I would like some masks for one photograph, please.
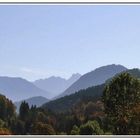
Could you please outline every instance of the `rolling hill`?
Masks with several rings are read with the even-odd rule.
[[[35,97],[30,98],[17,102],[14,103],[16,107],[17,113],[19,110],[20,106],[23,101],[27,102],[29,105],[30,108],[32,105],[36,105],[36,107],[39,107],[45,103],[46,103],[50,100],[46,98],[41,96],[37,96]]]

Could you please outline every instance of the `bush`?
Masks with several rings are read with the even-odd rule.
[[[99,123],[96,121],[88,121],[87,123],[80,126],[80,130],[79,134],[82,135],[100,135],[104,134],[102,129],[100,127]]]
[[[75,125],[74,125],[72,130],[71,131],[71,135],[79,135],[79,130],[80,132],[79,128]]]
[[[11,135],[11,132],[6,128],[0,128],[0,135]]]
[[[50,125],[39,122],[35,123],[32,129],[32,134],[37,135],[55,135],[56,134],[52,126]]]

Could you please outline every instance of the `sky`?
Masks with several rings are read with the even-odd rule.
[[[120,64],[125,66],[128,68],[140,68],[140,5],[76,5],[0,5],[0,76],[22,77],[30,81],[42,78],[46,78],[53,75],[68,78],[74,73],[84,74],[98,67],[110,64]]]

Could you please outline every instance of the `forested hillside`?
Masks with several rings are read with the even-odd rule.
[[[85,89],[87,90],[82,90],[76,93],[69,96],[64,97],[46,104],[39,108],[35,106],[29,106],[24,100],[21,104],[19,110],[19,115],[15,111],[15,107],[13,103],[3,95],[0,95],[0,134],[14,135],[113,135],[140,135],[140,78],[139,80],[140,73],[138,69],[134,69],[129,71],[118,74],[113,78],[111,79],[105,84]],[[56,103],[56,106],[53,105]]]
[[[109,80],[110,82],[112,78],[109,79],[105,81],[107,82],[101,85],[90,87],[86,89],[82,90],[81,90],[70,95],[65,96],[55,100],[51,101],[47,103],[42,106],[43,108],[47,108],[53,110],[53,111],[62,112],[69,110],[77,103],[81,101],[88,101],[99,100],[101,97],[102,96],[105,85],[105,84],[109,83]],[[129,70],[123,71],[129,73],[135,77],[140,78],[140,70],[138,69],[131,69],[133,70]],[[118,75],[120,74],[116,74],[116,76]]]
[[[73,94],[65,96],[66,97],[62,97],[58,99],[51,101],[43,105],[42,108],[46,109],[45,108],[58,112],[64,112],[70,110],[72,106],[73,106],[79,102],[82,101],[87,101],[85,102],[92,101],[96,101],[100,99],[104,88],[105,84],[104,84],[97,86],[88,88],[83,90],[81,90]]]

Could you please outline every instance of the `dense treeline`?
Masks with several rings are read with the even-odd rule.
[[[9,129],[11,120],[14,118],[15,118],[15,108],[12,102],[13,101],[11,101],[4,96],[2,95],[0,95],[0,135],[12,134],[10,130]]]
[[[28,135],[107,135],[111,134],[116,135],[121,134],[125,135],[126,134],[140,134],[140,80],[128,73],[125,72],[118,75],[114,78],[109,81],[107,85],[96,86],[95,88],[89,88],[86,90],[81,90],[80,92],[55,101],[57,101],[58,109],[55,108],[57,107],[47,108],[48,104],[38,109],[36,106],[29,107],[28,103],[22,102],[18,115],[15,111],[15,108],[12,102],[4,96],[0,95],[0,134],[5,134]],[[60,106],[60,102],[64,104]],[[51,101],[50,105],[51,107],[52,103]]]
[[[86,89],[81,90],[73,94],[65,96],[55,100],[49,102],[43,105],[42,108],[43,108],[46,109],[44,108],[50,109],[56,112],[64,112],[71,109],[72,105],[73,106],[80,101],[88,102],[89,101],[93,101],[93,102],[98,100],[102,95],[105,84],[101,84],[103,85],[93,86],[95,87],[90,87]]]

